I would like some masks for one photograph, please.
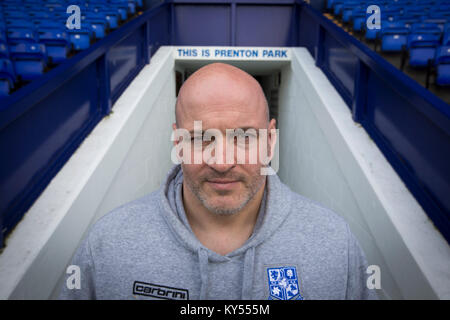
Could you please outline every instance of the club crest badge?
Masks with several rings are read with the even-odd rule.
[[[289,266],[287,267],[275,267],[267,268],[268,283],[269,293],[269,300],[303,300],[300,290],[298,279],[297,271],[295,266]]]

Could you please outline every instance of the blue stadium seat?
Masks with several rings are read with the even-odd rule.
[[[428,12],[429,12],[431,7],[433,7],[428,3],[427,3],[422,0],[419,1],[421,2],[416,2],[415,4],[406,7],[404,13],[407,14],[411,13],[415,13],[423,15]]]
[[[107,20],[108,26],[110,29],[114,29],[118,28],[121,18],[119,12],[110,8],[110,7],[106,6],[102,4],[96,4],[92,6],[92,12],[99,14]]]
[[[356,8],[363,9],[363,8],[360,1],[345,1],[343,7],[342,12],[342,16],[343,22],[347,23],[351,20],[353,12],[354,9]]]
[[[427,67],[434,58],[435,57],[436,49],[440,42],[439,36],[432,34],[413,34],[408,37],[409,64],[409,66],[416,67]]]
[[[26,81],[32,80],[44,73],[49,65],[57,64],[67,59],[72,49],[79,51],[89,48],[93,40],[104,38],[109,31],[117,28],[138,10],[143,8],[143,0],[0,0],[0,59],[8,58],[17,78]],[[67,30],[65,24],[69,15],[66,11],[67,7],[73,4],[80,6],[82,15],[82,30]],[[345,4],[347,9],[351,5],[364,9],[362,5],[365,1],[351,0],[338,0],[337,3],[341,2]],[[3,92],[6,92],[6,82],[2,81]],[[12,87],[8,81],[8,88]]]
[[[342,3],[344,1],[342,0],[327,0],[327,10],[330,11],[334,11],[335,6]]]
[[[102,14],[93,12],[87,12],[84,14],[82,14],[82,24],[87,23],[90,27],[95,36],[95,38],[99,39],[104,38],[108,29],[108,23],[106,19]]]
[[[428,18],[423,20],[424,23],[430,23],[435,24],[440,28],[441,32],[443,32],[446,24],[448,20],[443,18]]]
[[[16,18],[28,19],[29,17],[28,13],[27,13],[23,11],[22,12],[23,8],[17,8],[17,9],[9,11],[4,11],[4,14],[5,18],[9,18],[18,19]]]
[[[428,14],[429,15],[423,16],[422,22],[427,23],[433,23],[437,24],[443,31],[444,26],[447,22],[447,20],[449,20],[443,12],[435,12],[433,11]]]
[[[27,19],[28,20],[22,19],[7,19],[6,22],[6,28],[9,29],[28,29],[33,30],[35,26],[33,22]]]
[[[10,56],[15,68],[16,74],[20,76],[22,80],[26,81],[30,81],[35,79],[40,76],[44,73],[47,65],[47,57],[45,45],[37,43],[21,43],[10,47]]]
[[[344,2],[344,0],[336,0],[334,3],[333,8],[333,12],[335,16],[340,15],[343,8]]]
[[[11,91],[14,87],[14,84],[16,79],[14,71],[13,66],[10,60],[6,59],[0,59],[0,97],[7,96],[9,95]]]
[[[442,42],[442,45],[447,46],[445,45],[450,45],[450,25],[447,25],[447,23],[444,27]]]
[[[85,50],[85,49],[89,48],[91,41],[92,37],[92,33],[91,29],[86,28],[83,28],[79,29],[73,29],[68,31],[70,36],[70,40],[73,46],[73,49],[77,51]]]
[[[8,29],[7,34],[8,43],[10,44],[25,43],[23,42],[32,43],[37,42],[36,34],[34,30],[30,29],[22,29],[10,28],[12,29]]]
[[[381,30],[379,29],[368,29],[366,28],[365,34],[365,38],[368,40],[373,40],[377,39]]]
[[[437,5],[436,5],[431,8],[430,12],[442,12],[440,13],[450,12],[450,4],[448,3],[441,3]]]
[[[337,0],[327,0],[327,4],[326,9],[328,10],[332,10],[334,5]]]
[[[33,20],[40,20],[49,19],[51,18],[51,14],[49,12],[43,11],[39,11],[40,10],[36,11],[31,11],[29,12],[30,16]]]
[[[442,86],[446,86],[450,85],[450,46],[440,46],[436,52],[435,62],[436,70],[436,84]]]
[[[110,7],[115,8],[119,14],[122,21],[126,20],[128,17],[129,8],[128,3],[127,1],[117,0],[110,0],[108,4],[109,6]]]
[[[400,52],[407,45],[407,41],[409,32],[409,29],[405,27],[405,24],[401,22],[394,22],[392,23],[385,23],[382,27],[380,34],[381,42],[381,51],[386,52]]]
[[[136,4],[134,2],[130,1],[128,1],[128,5],[130,14],[133,15],[136,13]]]
[[[52,17],[58,19],[62,19],[66,20],[68,16],[66,12],[66,8],[62,9],[55,9],[52,14]]]
[[[109,24],[110,29],[114,29],[118,28],[120,19],[120,17],[118,13],[114,11],[108,10],[103,10],[105,11],[101,11],[101,12],[105,17]]]
[[[39,23],[38,27],[44,29],[55,29],[59,30],[64,31],[65,27],[66,26],[62,23],[58,21],[52,20],[44,20]]]
[[[44,1],[40,0],[23,0],[23,3],[24,1],[26,7],[34,7],[38,5],[42,5]]]
[[[0,31],[0,42],[3,43],[7,43],[7,36],[5,31],[1,30]]]
[[[366,22],[366,12],[364,9],[360,9],[358,8],[354,10],[352,14],[353,26],[353,30],[356,31],[362,31]]]
[[[391,22],[392,22],[396,21],[399,16],[401,16],[402,12],[401,8],[400,8],[396,6],[393,6],[389,7],[381,8],[381,19],[384,20]]]
[[[405,26],[406,27],[411,30],[413,24],[420,22],[417,18],[403,17],[399,17],[396,22],[402,22]]]
[[[9,52],[7,44],[3,42],[0,42],[0,59],[9,59]]]
[[[50,13],[52,14],[59,10],[60,12],[62,7],[60,4],[56,3],[46,3],[45,6]]]
[[[439,35],[443,32],[442,31],[437,24],[433,23],[414,23],[411,27],[411,33],[414,34],[432,34]]]
[[[51,63],[57,64],[63,62],[67,57],[71,49],[71,45],[70,40],[68,34],[64,31],[59,30],[55,29],[39,29],[38,36],[39,34],[39,42],[45,44],[47,56],[51,58]]]

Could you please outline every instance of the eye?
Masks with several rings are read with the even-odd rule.
[[[235,143],[236,141],[238,145],[244,147],[248,147],[254,140],[255,142],[256,137],[255,135],[247,133],[241,133],[243,134],[238,134],[235,138]]]
[[[195,136],[191,137],[191,142],[193,142],[202,143],[203,141],[203,140],[202,136]]]

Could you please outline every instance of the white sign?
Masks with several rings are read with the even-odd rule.
[[[291,58],[290,48],[282,47],[208,47],[186,46],[181,47],[175,47],[174,56],[175,54],[175,59],[192,60],[264,60],[269,61],[290,60]]]

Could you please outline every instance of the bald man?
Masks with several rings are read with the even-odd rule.
[[[329,210],[293,192],[274,174],[266,175],[264,170],[273,156],[277,137],[275,119],[269,119],[268,105],[261,87],[253,77],[238,68],[226,64],[214,63],[199,69],[181,87],[176,105],[176,122],[172,125],[176,158],[179,163],[170,170],[159,190],[116,209],[106,215],[95,224],[70,263],[80,267],[81,281],[79,288],[64,282],[60,297],[64,299],[256,299],[292,300],[311,299],[376,299],[376,293],[367,286],[367,263],[363,252],[343,219]]]

